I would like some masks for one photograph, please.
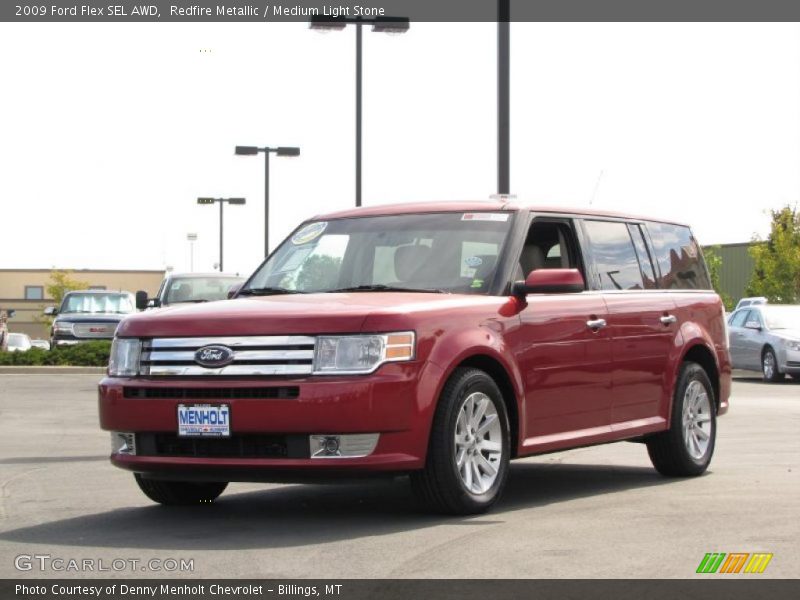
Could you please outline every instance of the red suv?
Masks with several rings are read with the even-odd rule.
[[[100,425],[111,432],[113,465],[132,471],[143,492],[157,503],[182,504],[213,501],[231,481],[283,481],[317,476],[328,478],[382,473],[409,474],[414,491],[434,510],[462,514],[484,511],[500,497],[512,458],[622,440],[645,442],[654,467],[666,476],[694,476],[706,471],[714,450],[717,416],[727,412],[731,371],[722,304],[711,288],[699,245],[686,225],[606,213],[476,202],[385,206],[354,210],[313,218],[292,233],[230,300],[143,313],[126,318],[117,329],[107,376],[99,385]]]

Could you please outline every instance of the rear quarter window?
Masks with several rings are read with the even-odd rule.
[[[701,249],[687,226],[663,223],[649,222],[646,226],[653,246],[654,258],[660,268],[659,287],[665,289],[712,289],[703,259]]]

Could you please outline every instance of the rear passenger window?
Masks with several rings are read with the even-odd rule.
[[[618,222],[596,221],[586,220],[584,223],[594,264],[596,277],[599,281],[599,288],[603,290],[627,290],[644,288],[642,275],[634,246],[626,224]]]
[[[711,289],[710,282],[704,265],[699,247],[689,228],[685,226],[670,224],[649,222],[647,227],[652,243],[656,260],[660,268],[659,287],[667,289]]]

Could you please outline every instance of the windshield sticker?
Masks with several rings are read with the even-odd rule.
[[[461,220],[464,221],[485,221],[506,222],[509,217],[509,213],[463,213]]]
[[[323,233],[327,226],[327,222],[315,222],[304,227],[292,236],[291,241],[293,245],[302,245],[312,241],[319,237]]]
[[[475,268],[480,266],[483,264],[483,260],[477,256],[472,256],[465,259],[465,264],[470,267]]]

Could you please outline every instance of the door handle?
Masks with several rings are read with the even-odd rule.
[[[661,317],[660,318],[661,323],[665,325],[669,325],[677,322],[677,317],[673,315],[665,315]]]
[[[587,327],[596,330],[606,327],[607,323],[605,319],[591,319],[586,322]]]

